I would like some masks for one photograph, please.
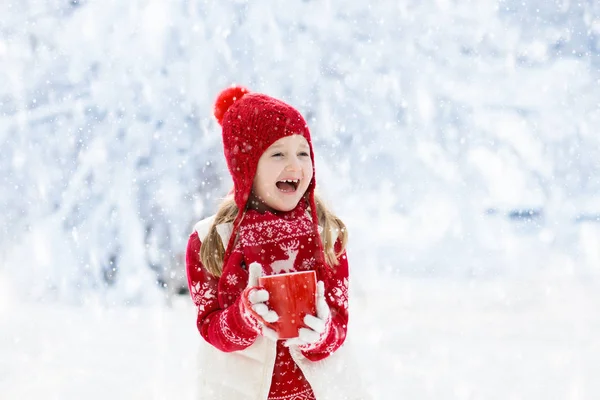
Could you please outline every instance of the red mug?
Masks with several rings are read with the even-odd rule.
[[[300,272],[295,272],[259,277],[259,285],[269,292],[269,300],[266,304],[279,315],[279,319],[275,322],[266,325],[278,332],[280,339],[285,339],[297,337],[299,329],[304,326],[303,320],[306,314],[316,315],[316,288],[317,284],[315,271],[304,271]]]

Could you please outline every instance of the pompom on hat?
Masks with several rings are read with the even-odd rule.
[[[216,99],[214,109],[214,116],[221,125],[225,158],[234,184],[233,192],[235,202],[239,210],[238,215],[233,224],[233,233],[228,244],[223,260],[225,265],[232,250],[236,234],[243,217],[252,188],[259,160],[264,151],[281,138],[297,134],[303,136],[308,142],[313,169],[313,176],[306,193],[313,221],[315,235],[320,249],[317,259],[324,260],[322,246],[318,231],[318,223],[314,193],[316,183],[315,178],[314,153],[308,125],[300,113],[293,107],[281,101],[266,95],[252,92],[241,86],[234,85],[223,90]]]

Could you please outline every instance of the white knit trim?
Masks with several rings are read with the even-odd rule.
[[[194,227],[194,231],[196,231],[201,242],[203,242],[208,234],[213,223],[215,218],[215,214],[196,223]],[[227,246],[230,237],[232,233],[233,227],[233,223],[223,223],[216,226],[217,231],[224,245]]]
[[[208,234],[215,218],[215,215],[214,215],[200,221],[196,223],[194,227],[194,231],[196,231],[201,242],[203,242]]]
[[[233,229],[233,223],[223,223],[218,225],[217,224],[216,229],[223,243],[224,247],[226,247],[228,243],[232,233]]]

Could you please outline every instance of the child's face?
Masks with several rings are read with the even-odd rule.
[[[253,194],[265,205],[277,211],[289,211],[294,209],[306,191],[312,179],[313,169],[309,145],[305,138],[300,135],[292,135],[280,139],[273,143],[262,155],[259,160],[253,184]]]

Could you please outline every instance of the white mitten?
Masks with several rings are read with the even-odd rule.
[[[264,289],[260,289],[258,280],[262,273],[262,265],[256,262],[252,262],[249,267],[249,275],[248,284],[242,295],[244,296],[243,303],[245,308],[258,320],[263,336],[267,337],[275,341],[279,339],[277,332],[266,325],[277,321],[279,317],[276,312],[268,308],[268,307],[265,303],[269,298],[269,293]]]
[[[319,281],[317,285],[316,312],[316,316],[308,314],[305,316],[303,322],[309,328],[300,328],[298,337],[286,340],[285,345],[288,346],[299,346],[304,347],[312,345],[319,341],[319,340],[328,327],[331,322],[330,315],[330,309],[325,299],[325,290],[323,281]]]

